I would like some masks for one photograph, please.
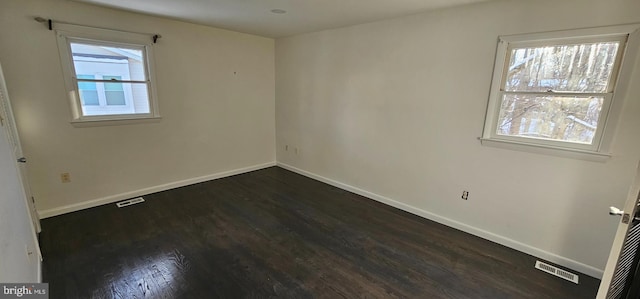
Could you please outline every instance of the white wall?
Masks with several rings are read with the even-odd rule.
[[[127,194],[156,186],[275,162],[274,79],[274,41],[270,39],[171,20],[97,7],[65,0],[2,0],[0,4],[0,53],[25,153],[29,160],[30,180],[38,209],[46,215],[55,214],[94,200],[114,199],[113,195]],[[157,90],[162,121],[131,125],[76,128],[69,123],[72,117],[65,92],[60,61],[54,33],[32,19],[36,16],[72,23],[128,31],[154,33],[163,35],[155,47]],[[71,183],[61,184],[60,175],[63,171],[71,174]]]
[[[546,0],[542,1],[499,1],[438,11],[378,22],[280,39],[276,40],[276,105],[277,161],[361,191],[414,212],[587,273],[593,276],[601,275],[611,246],[618,219],[608,216],[608,205],[623,205],[640,153],[640,102],[640,84],[631,83],[613,147],[613,158],[603,163],[481,146],[477,139],[482,133],[498,35],[504,35],[640,22],[640,2],[636,0]],[[463,189],[471,191],[468,202],[460,199]],[[631,81],[640,82],[639,62]]]

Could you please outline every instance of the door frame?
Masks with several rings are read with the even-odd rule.
[[[640,164],[639,162],[637,169],[636,175],[630,187],[624,207],[624,213],[619,222],[615,237],[601,282],[596,299],[604,299],[607,297],[619,260],[630,226],[633,222],[633,217],[635,217],[640,195]],[[628,216],[628,223],[624,223],[623,218]],[[639,250],[636,254],[640,254]]]
[[[0,118],[3,118],[5,130],[9,136],[10,142],[13,142],[14,150],[14,155],[16,159],[24,157],[22,148],[14,117],[2,67],[0,63]],[[26,163],[20,163],[16,162],[20,175],[20,181],[25,193],[25,198],[29,211],[29,215],[33,224],[34,230],[37,235],[41,230],[40,218],[37,211],[29,183]]]

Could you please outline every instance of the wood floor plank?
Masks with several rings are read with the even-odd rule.
[[[51,298],[397,298],[594,298],[599,280],[581,274],[579,285],[549,275],[533,268],[536,258],[488,241],[279,168],[273,167],[253,172],[148,195],[143,203],[123,208],[107,205],[42,220],[41,244],[44,257],[44,280],[50,283]]]

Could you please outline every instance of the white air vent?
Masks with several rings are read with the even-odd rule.
[[[577,285],[579,282],[579,276],[551,265],[545,263],[540,261],[536,261],[535,268],[572,282],[576,283]]]
[[[141,203],[145,201],[142,197],[138,197],[136,198],[135,198],[123,201],[116,203],[116,205],[120,208],[128,206],[139,203]]]

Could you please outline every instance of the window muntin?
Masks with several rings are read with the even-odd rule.
[[[56,32],[65,78],[65,82],[70,99],[72,113],[74,122],[153,118],[159,118],[152,70],[153,66],[152,43],[152,38],[148,35],[64,24],[56,24]]]
[[[614,93],[621,68],[622,60],[630,33],[637,31],[637,26],[630,25],[548,33],[542,33],[501,37],[499,44],[487,116],[482,140],[501,141],[524,145],[591,152],[598,152],[602,149],[605,127],[609,127],[607,134],[611,132],[611,126],[604,126],[607,122],[614,98]]]

